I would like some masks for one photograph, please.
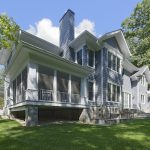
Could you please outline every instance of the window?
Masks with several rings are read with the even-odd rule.
[[[108,52],[108,68],[112,69],[111,68],[111,54],[112,53]]]
[[[120,66],[121,68],[120,63],[120,59],[116,56],[109,52],[108,53],[108,68],[112,69],[113,70],[118,72],[119,74],[120,70]]]
[[[144,74],[141,78],[141,84],[144,85],[145,85],[145,78]]]
[[[128,108],[132,108],[132,95],[130,93],[124,92],[123,95],[123,105],[125,106],[123,106],[126,110]]]
[[[141,95],[141,103],[144,104],[145,104],[145,95]]]
[[[93,95],[94,97],[93,92],[93,82],[89,81],[88,84],[88,96],[89,100],[93,101],[91,100],[93,100]]]
[[[121,71],[120,70],[120,60],[121,59],[117,58],[117,72]]]
[[[115,85],[110,83],[108,83],[107,86],[107,99],[108,101],[119,102],[120,100],[120,94],[121,90],[120,92],[120,86]]]
[[[82,65],[82,49],[78,51],[77,54],[77,63],[81,65]]]
[[[116,71],[116,58],[117,58],[114,54],[113,57],[113,64],[112,69]]]
[[[88,65],[92,67],[94,67],[94,52],[90,50],[88,52]]]

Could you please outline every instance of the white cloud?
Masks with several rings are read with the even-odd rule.
[[[28,30],[26,31],[32,34],[48,41],[54,44],[58,45],[59,41],[59,28],[53,25],[52,21],[49,19],[45,18],[39,21],[39,22],[35,24],[35,26],[30,25]]]
[[[76,37],[82,33],[82,32],[86,30],[90,32],[95,35],[95,23],[87,19],[83,19],[79,24],[76,28],[75,26],[75,37]]]
[[[28,32],[34,35],[44,39],[45,40],[46,40],[54,44],[59,45],[59,27],[53,25],[52,21],[50,19],[44,18],[42,19],[33,26],[34,25],[29,25],[29,29],[27,29],[27,33]],[[79,25],[75,27],[75,37],[76,37],[84,31],[87,30],[93,34],[95,35],[95,26],[94,22],[91,21],[87,19],[83,19],[79,24]]]

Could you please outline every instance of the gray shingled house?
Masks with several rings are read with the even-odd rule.
[[[121,30],[118,30],[111,32],[105,34],[99,38],[98,38],[87,31],[82,32],[77,38],[74,38],[74,13],[72,10],[68,10],[63,16],[60,21],[60,45],[59,47],[21,30],[18,35],[18,45],[14,47],[12,52],[5,50],[0,51],[0,63],[5,65],[6,70],[5,73],[5,101],[4,114],[13,117],[23,118],[28,126],[34,125],[41,121],[44,121],[48,119],[55,120],[79,120],[85,122],[105,123],[108,120],[125,117],[126,112],[136,113],[140,111],[143,112],[150,112],[150,103],[148,100],[148,94],[147,89],[150,82],[150,72],[148,67],[146,66],[139,68],[133,65],[130,61],[131,53]]]

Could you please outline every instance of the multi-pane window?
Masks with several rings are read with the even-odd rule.
[[[144,74],[141,78],[141,84],[144,85],[145,85],[145,78]]]
[[[141,103],[144,104],[145,104],[145,95],[141,95]]]
[[[81,65],[82,65],[82,49],[78,51],[77,54],[77,63]]]
[[[107,86],[107,99],[108,101],[119,102],[120,100],[120,86],[115,85],[111,83],[108,83]]]
[[[120,58],[119,58],[110,52],[108,52],[108,68],[109,68],[118,72],[120,72]]]
[[[88,65],[92,67],[94,67],[94,52],[90,50],[88,52]]]
[[[128,108],[132,108],[132,95],[130,93],[124,92],[123,95],[123,106],[125,109]]]
[[[89,100],[93,100],[93,95],[94,97],[93,92],[93,83],[94,82],[90,81],[88,83],[88,96]]]

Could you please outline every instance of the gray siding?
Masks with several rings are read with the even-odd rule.
[[[122,91],[125,92],[132,94],[132,88],[131,84],[130,73],[126,70],[124,70],[123,73],[123,78],[122,76],[123,80]]]
[[[102,94],[102,75],[101,68],[102,70],[101,61],[101,57],[102,57],[101,53],[102,55],[101,51],[99,51],[95,53],[95,57],[96,55],[95,60],[96,58],[95,65],[95,79],[97,90],[96,88],[95,98],[97,102],[98,106],[99,105],[103,103]]]

